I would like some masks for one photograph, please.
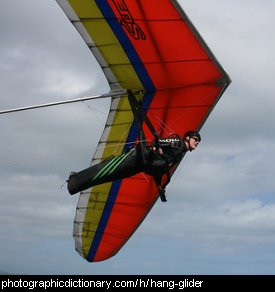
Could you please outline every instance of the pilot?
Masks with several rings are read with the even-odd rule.
[[[154,142],[153,145],[153,149],[156,155],[153,167],[155,173],[153,174],[158,189],[159,195],[162,201],[166,202],[165,192],[165,188],[170,181],[170,170],[173,166],[178,164],[181,160],[183,156],[186,152],[195,150],[201,140],[199,132],[192,130],[186,132],[182,138],[177,135],[170,135],[169,137],[160,139],[158,140],[158,144],[157,148]],[[162,178],[165,173],[166,175],[166,181],[164,185],[161,184]]]

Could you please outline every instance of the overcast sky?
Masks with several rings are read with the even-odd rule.
[[[75,209],[79,197],[67,195],[66,185],[62,187],[71,170],[79,170],[88,166],[100,136],[109,106],[109,100],[69,105],[0,116],[0,271],[19,274],[274,274],[275,268],[275,137],[274,133],[275,117],[275,33],[275,2],[271,0],[181,0],[181,5],[221,64],[231,77],[232,82],[202,129],[203,141],[195,152],[187,155],[168,187],[166,204],[158,202],[140,227],[119,253],[110,260],[99,263],[87,263],[75,252],[72,232]],[[0,0],[0,109],[24,106],[108,92],[109,87],[98,65],[83,41],[54,0]]]

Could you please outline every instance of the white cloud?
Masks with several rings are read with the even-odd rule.
[[[188,203],[183,203],[179,206],[174,205],[169,207],[168,213],[162,209],[162,215],[158,214],[153,217],[149,218],[150,224],[147,222],[142,232],[159,235],[163,237],[175,238],[177,240],[193,242],[195,252],[218,255],[237,254],[241,251],[245,250],[244,245],[248,248],[254,248],[260,244],[275,244],[275,238],[274,232],[275,228],[275,203],[265,204],[258,199],[248,199],[243,201],[228,201],[211,207],[208,205]]]

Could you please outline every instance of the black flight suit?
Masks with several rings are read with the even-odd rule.
[[[68,189],[71,195],[97,185],[129,177],[134,175],[140,172],[144,172],[153,176],[157,185],[160,186],[163,175],[166,174],[167,178],[163,188],[170,182],[170,175],[169,171],[171,167],[179,162],[184,154],[187,150],[185,143],[179,136],[175,135],[167,138],[159,139],[158,145],[163,151],[163,155],[159,154],[158,151],[154,151],[153,147],[156,147],[156,143],[152,143],[152,147],[145,145],[138,144],[137,146],[129,149],[121,155],[115,157],[113,156],[99,163],[77,173],[72,172],[68,180]]]

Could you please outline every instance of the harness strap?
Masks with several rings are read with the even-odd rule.
[[[158,145],[158,141],[159,135],[157,131],[155,129],[153,125],[147,116],[142,107],[140,102],[138,102],[135,96],[131,90],[127,90],[128,94],[128,98],[130,103],[131,108],[135,118],[138,125],[139,130],[142,132],[144,137],[143,138],[145,137],[141,126],[144,120],[154,137],[156,142],[156,146]]]

